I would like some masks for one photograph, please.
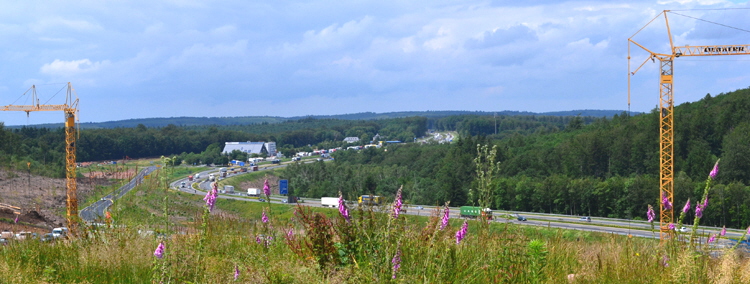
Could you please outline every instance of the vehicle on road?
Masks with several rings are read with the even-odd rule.
[[[677,231],[684,233],[688,232],[690,230],[687,227],[683,226],[678,229],[674,229]]]
[[[196,173],[198,174],[195,174],[194,179],[198,180],[200,177],[201,176],[200,173]]]
[[[416,209],[421,210],[425,209],[424,208],[423,206],[416,206]]]
[[[358,204],[363,205],[380,205],[381,203],[381,199],[383,199],[379,196],[369,195],[363,195],[358,198]]]
[[[581,217],[580,216],[579,221],[587,222],[591,222],[591,218],[587,216],[588,217]]]
[[[486,208],[482,209],[481,207],[473,206],[461,206],[460,209],[460,216],[464,218],[477,218],[481,216],[486,216],[487,220],[492,220],[492,211],[490,208]]]
[[[247,191],[247,195],[250,196],[255,197],[260,196],[260,189],[256,188],[248,188]]]
[[[191,175],[188,176],[188,181],[193,181],[193,178],[195,178]]]
[[[518,214],[517,215],[517,220],[520,221],[526,221],[528,220],[524,217]]]
[[[258,201],[261,202],[265,202],[266,200],[262,198],[259,198]]]
[[[302,159],[299,157],[294,157],[293,156],[292,161],[299,161]]]
[[[40,241],[45,242],[46,242],[54,240],[54,235],[51,233],[47,233],[41,236]]]
[[[181,188],[185,188],[186,186],[186,182],[181,182]]]
[[[337,197],[322,197],[321,200],[321,206],[324,207],[329,207],[334,208],[338,207],[338,204],[339,202]]]
[[[52,229],[52,233],[54,238],[58,238],[65,237],[68,233],[69,231],[67,227],[60,227]]]
[[[273,161],[272,159],[272,164],[280,164],[281,162],[281,160],[279,159],[274,159]]]
[[[213,174],[209,174],[209,176],[208,180],[211,181],[215,181],[215,175]]]

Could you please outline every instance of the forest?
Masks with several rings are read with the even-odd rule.
[[[81,129],[78,144],[78,161],[91,161],[176,155],[185,163],[224,163],[231,158],[220,154],[224,141],[275,141],[279,150],[288,155],[317,148],[325,149],[346,146],[343,137],[357,136],[366,144],[376,134],[384,140],[398,140],[410,143],[393,144],[381,149],[371,148],[359,151],[341,151],[334,153],[335,162],[288,166],[281,174],[290,181],[290,189],[295,195],[314,198],[336,195],[339,190],[349,198],[368,193],[392,197],[400,185],[407,203],[435,205],[448,201],[453,205],[476,204],[476,199],[469,195],[470,189],[477,187],[475,159],[478,145],[496,146],[499,169],[492,183],[492,209],[527,211],[622,218],[644,219],[647,204],[658,205],[658,114],[655,110],[649,113],[633,115],[624,112],[610,117],[532,115],[476,115],[470,114],[361,120],[325,119],[311,117],[274,123],[232,125],[148,127],[144,125],[103,129]],[[716,160],[721,158],[718,183],[710,193],[711,206],[717,206],[703,217],[703,224],[736,227],[750,223],[750,143],[750,88],[714,96],[708,94],[700,100],[675,107],[675,205],[680,206],[689,199],[698,200],[708,172]],[[11,129],[0,126],[0,164],[8,168],[21,169],[32,161],[31,172],[56,177],[63,177],[63,130],[59,128],[24,127]],[[449,144],[411,143],[429,130],[458,132],[460,138]]]

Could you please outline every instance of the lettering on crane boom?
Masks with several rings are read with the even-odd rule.
[[[731,47],[705,47],[703,51],[709,53],[714,52],[742,52],[746,51],[744,46],[733,46]]]

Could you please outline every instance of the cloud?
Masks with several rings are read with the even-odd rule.
[[[53,62],[45,64],[40,68],[40,72],[44,74],[55,76],[73,76],[84,73],[87,73],[99,70],[102,66],[109,64],[109,61],[92,62],[88,59],[75,60],[71,61],[63,61],[56,58]]]
[[[538,40],[536,33],[528,27],[522,24],[518,24],[507,28],[508,29],[495,29],[491,31],[485,31],[479,39],[469,39],[466,44],[468,48],[485,48],[511,44],[518,41],[534,42]]]

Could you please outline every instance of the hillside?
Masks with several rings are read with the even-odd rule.
[[[540,113],[513,111],[486,112],[480,111],[414,111],[379,113],[369,112],[334,115],[317,115],[286,117],[274,116],[219,117],[180,117],[158,118],[144,118],[102,122],[84,122],[79,124],[81,129],[115,128],[122,127],[134,127],[141,125],[148,127],[164,127],[171,124],[178,126],[207,126],[211,125],[222,126],[244,125],[270,123],[277,123],[298,120],[307,118],[322,119],[351,120],[370,120],[385,119],[420,116],[418,117],[439,118],[460,115],[490,116],[494,115],[503,116],[569,116],[610,117],[624,112],[620,110],[573,110],[569,111],[544,112]],[[28,127],[51,128],[61,128],[63,123],[51,123],[47,124],[24,125]],[[5,126],[12,129],[23,127],[19,125]]]

